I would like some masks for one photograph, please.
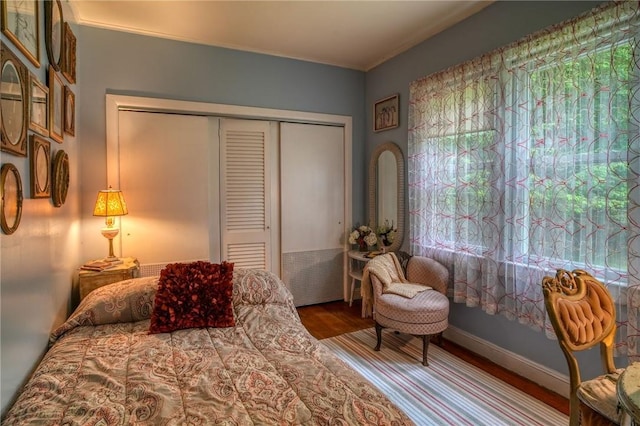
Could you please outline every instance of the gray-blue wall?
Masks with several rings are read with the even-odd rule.
[[[409,86],[412,81],[463,62],[515,41],[536,31],[571,18],[597,6],[602,2],[561,1],[501,1],[493,4],[460,23],[369,71],[366,76],[366,104],[368,108],[377,100],[398,92],[400,99],[400,128],[378,133],[372,131],[371,115],[367,115],[367,139],[366,153],[368,157],[378,144],[388,141],[396,142],[407,156],[407,123]],[[480,308],[468,308],[461,304],[452,304],[449,323],[480,338],[567,375],[568,371],[565,359],[556,341],[548,339],[541,333],[501,316],[485,314]],[[587,377],[601,373],[598,355],[595,350],[579,358]],[[627,360],[617,360],[618,366],[622,366]]]
[[[366,171],[365,141],[364,72],[308,62],[114,31],[85,26],[80,26],[78,64],[78,84],[83,88],[82,95],[77,101],[81,123],[78,135],[80,153],[83,159],[80,172],[83,247],[87,258],[103,256],[104,243],[96,231],[102,225],[91,215],[96,191],[106,185],[105,94],[129,95],[300,111],[352,116],[353,120],[353,185],[354,189],[353,221],[365,220],[364,192],[356,189],[365,187]]]
[[[0,392],[2,413],[12,400],[16,391],[30,374],[46,349],[49,333],[68,317],[71,297],[71,282],[79,257],[79,214],[77,169],[78,161],[76,137],[66,134],[62,144],[50,140],[52,157],[61,149],[69,155],[71,177],[66,201],[61,207],[54,207],[51,198],[32,199],[30,191],[30,166],[28,157],[20,157],[0,151],[0,164],[14,164],[21,176],[24,200],[21,220],[16,232],[10,235],[0,234]],[[45,46],[44,27],[44,2],[38,2],[40,25],[40,66],[33,65],[2,33],[1,38],[35,78],[47,86],[48,64]],[[58,74],[76,95],[80,95],[80,89],[76,84],[71,84]],[[62,5],[66,16],[71,16],[66,5]],[[76,26],[72,25],[73,31],[77,33]]]

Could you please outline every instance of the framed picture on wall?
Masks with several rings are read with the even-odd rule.
[[[15,56],[4,42],[0,42],[0,61],[1,65],[0,86],[0,109],[1,113],[0,128],[0,150],[8,152],[14,155],[27,157],[27,135],[29,118],[28,117],[28,71],[22,62]]]
[[[60,77],[54,68],[50,65],[49,70],[49,80],[48,84],[49,88],[49,97],[50,101],[49,110],[50,114],[49,125],[49,136],[56,141],[60,143],[63,143],[64,117],[64,109],[65,105],[64,92],[64,85]]]
[[[69,86],[65,86],[64,89],[64,132],[70,135],[75,135],[75,96]]]
[[[2,32],[36,67],[40,67],[39,57],[40,55],[39,9],[39,0],[3,0],[1,3],[2,10],[1,11]]]
[[[60,0],[44,1],[45,9],[45,42],[49,65],[57,71],[61,69],[63,53],[64,33],[64,22],[62,6]]]
[[[398,127],[399,125],[399,95],[396,94],[380,100],[374,103],[373,112],[374,132],[378,132]]]
[[[29,115],[30,119],[29,128],[43,136],[49,136],[49,89],[37,79],[36,76],[30,73],[29,98]]]
[[[70,25],[66,21],[64,24],[64,51],[62,59],[62,73],[69,83],[74,84],[76,83],[76,38],[71,29]]]
[[[51,193],[50,164],[51,162],[51,150],[49,141],[37,135],[31,135],[30,154],[30,178],[31,198],[48,198]]]
[[[12,163],[5,163],[0,169],[0,191],[2,194],[2,199],[0,203],[0,226],[3,232],[8,235],[14,233],[18,227],[21,219],[23,199],[22,182],[20,174],[17,168]]]

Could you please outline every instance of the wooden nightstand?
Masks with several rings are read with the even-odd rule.
[[[105,285],[132,278],[139,277],[139,263],[137,259],[132,257],[122,258],[123,262],[112,268],[102,271],[96,271],[78,270],[78,282],[79,296],[81,300],[92,291]]]

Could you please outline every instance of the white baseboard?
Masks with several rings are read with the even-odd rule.
[[[522,356],[507,350],[453,326],[449,326],[443,335],[447,339],[491,361],[556,393],[568,398],[569,396],[569,378],[565,375],[534,362]]]

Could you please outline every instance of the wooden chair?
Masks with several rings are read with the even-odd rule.
[[[571,272],[564,270],[558,270],[555,277],[545,277],[542,282],[545,306],[560,346],[568,363],[570,378],[570,426],[587,425],[617,425],[621,423],[621,416],[617,408],[616,385],[619,374],[625,369],[616,369],[613,360],[613,347],[616,329],[616,315],[614,302],[605,286],[591,275],[583,270],[575,270]],[[590,349],[596,345],[600,345],[600,353],[604,374],[591,380],[581,381],[579,365],[573,352]]]

